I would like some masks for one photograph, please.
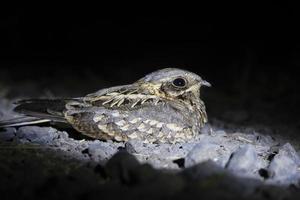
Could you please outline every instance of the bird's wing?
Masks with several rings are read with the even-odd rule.
[[[145,89],[141,89],[138,85],[132,84],[134,85],[127,85],[114,87],[98,91],[98,92],[90,94],[83,98],[83,102],[91,104],[93,106],[95,106],[109,108],[113,109],[114,108],[127,108],[125,109],[137,107],[147,102],[153,101],[154,104],[158,104],[161,99],[155,95],[151,94],[146,90]]]
[[[64,112],[66,109],[66,104],[70,102],[76,101],[80,101],[80,99],[28,99],[26,100],[22,100],[15,103],[17,105],[14,109],[14,112],[15,111],[26,116],[32,117],[40,119],[48,119],[52,121],[59,122],[67,122],[64,118]]]

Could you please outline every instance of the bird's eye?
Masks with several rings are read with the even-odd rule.
[[[174,86],[182,88],[186,86],[187,81],[183,78],[178,78],[174,79],[172,83]]]

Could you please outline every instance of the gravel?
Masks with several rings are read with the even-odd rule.
[[[62,131],[52,127],[27,126],[18,128],[9,128],[0,130],[0,144],[3,150],[8,147],[15,149],[23,148],[28,149],[35,149],[34,154],[48,152],[55,155],[64,162],[73,163],[80,166],[86,164],[88,170],[92,169],[93,173],[100,174],[101,180],[109,177],[110,181],[125,185],[134,185],[140,189],[137,191],[158,192],[163,187],[166,197],[176,193],[178,198],[182,196],[184,191],[192,190],[197,193],[195,187],[202,188],[202,192],[207,192],[213,188],[218,190],[218,194],[210,193],[205,195],[212,197],[231,195],[238,196],[252,195],[264,199],[266,194],[276,199],[289,197],[290,193],[286,192],[288,187],[299,188],[300,172],[300,159],[299,154],[291,144],[272,134],[260,133],[254,128],[241,130],[224,128],[219,122],[206,125],[198,136],[190,142],[178,144],[145,144],[137,140],[131,140],[125,143],[119,142],[94,140],[90,139],[74,137],[67,131]]]
[[[213,131],[200,134],[197,138],[188,143],[174,144],[146,144],[136,140],[131,140],[125,143],[119,142],[81,139],[75,139],[69,136],[67,132],[58,130],[52,127],[25,126],[17,129],[12,128],[4,129],[1,133],[0,141],[8,143],[14,141],[14,144],[29,144],[36,147],[52,149],[56,151],[66,152],[70,156],[77,159],[87,161],[91,161],[104,164],[115,154],[121,151],[125,151],[131,154],[141,163],[147,163],[158,169],[169,169],[176,170],[187,169],[203,162],[211,161],[220,167],[237,176],[248,177],[263,181],[265,179],[269,179],[264,183],[277,183],[281,185],[297,184],[299,181],[300,173],[299,169],[300,163],[300,159],[297,152],[290,143],[274,146],[274,140],[262,139],[263,138],[270,138],[257,134],[227,133],[223,130]],[[269,175],[261,175],[266,172]]]

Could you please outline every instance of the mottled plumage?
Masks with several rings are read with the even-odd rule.
[[[207,121],[207,117],[204,103],[200,98],[200,89],[202,85],[210,86],[210,84],[194,73],[179,69],[167,68],[149,74],[132,84],[103,89],[84,97],[69,99],[41,100],[24,100],[19,102],[15,110],[25,115],[24,120],[21,119],[3,122],[1,127],[24,125],[44,122],[48,121],[61,122],[71,124],[75,129],[84,134],[94,138],[105,139],[112,139],[118,141],[126,141],[130,139],[139,139],[146,143],[169,143],[184,142],[199,134],[201,128]]]

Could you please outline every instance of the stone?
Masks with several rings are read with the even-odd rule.
[[[129,141],[125,143],[125,148],[127,152],[132,153],[138,153],[142,152],[145,148],[145,146],[147,145],[143,144],[143,142],[139,140],[133,139],[134,140],[129,140]]]
[[[299,158],[293,153],[296,153],[293,148],[289,143],[287,143],[279,150],[278,154],[274,156],[274,157],[270,163],[268,170],[268,171],[270,175],[273,179],[282,183],[293,182],[298,182],[298,181],[300,177],[300,173],[298,169],[299,164],[297,162]]]
[[[101,161],[105,162],[106,161],[119,151],[118,149],[120,146],[121,148],[123,143],[109,144],[111,143],[104,142],[97,140],[96,140],[89,144],[87,149],[86,152],[94,161],[99,162],[97,161]]]
[[[226,166],[229,169],[233,171],[237,171],[243,173],[254,173],[257,168],[258,157],[254,147],[255,146],[247,144],[249,145],[243,145],[234,152],[231,157]]]
[[[285,154],[293,160],[296,164],[300,165],[300,159],[299,155],[294,148],[290,143],[287,143],[282,146],[282,147],[279,151],[283,154]]]
[[[28,126],[27,126],[25,126],[19,128],[16,133],[17,138],[24,142],[29,142],[41,144],[49,144],[53,142],[53,140],[58,138],[58,134],[56,129],[49,127]]]
[[[188,154],[185,159],[185,167],[190,167],[196,164],[206,161],[211,160],[215,162],[221,166],[224,167],[228,160],[230,155],[230,153],[225,150],[222,145],[211,143],[205,142],[201,142],[195,146]]]
[[[157,155],[153,155],[148,157],[144,161],[143,163],[147,163],[151,165],[153,168],[158,169],[179,169],[179,165],[178,164],[173,161],[175,160],[168,159],[162,158],[164,157],[158,157]]]

